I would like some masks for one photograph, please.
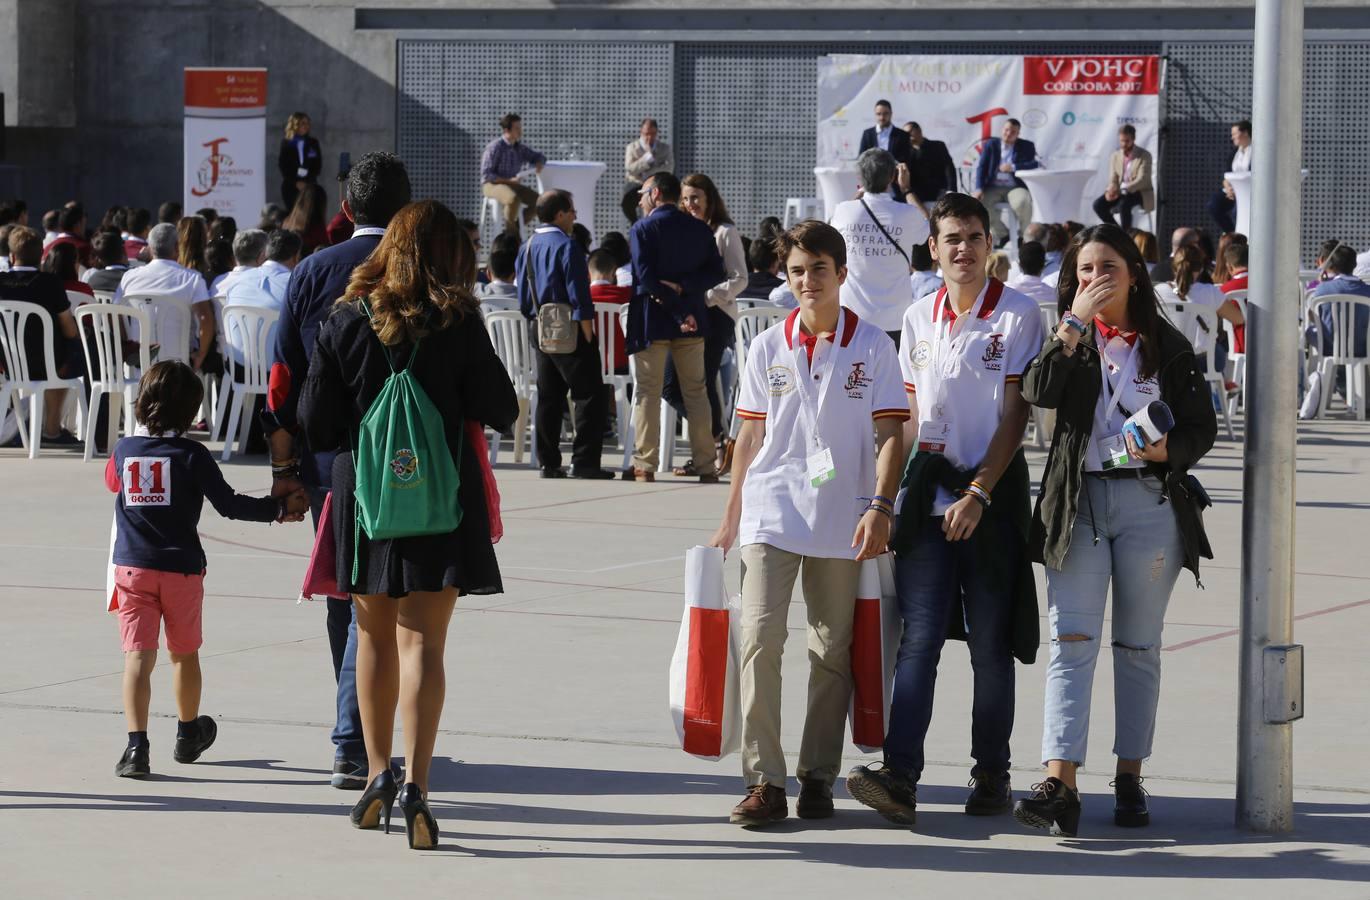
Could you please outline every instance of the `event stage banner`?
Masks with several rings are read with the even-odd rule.
[[[236,69],[224,68],[185,68],[185,93],[183,205],[187,214],[207,206],[236,219],[242,228],[257,223],[266,198],[266,156],[265,119],[267,99],[267,70],[263,68]]]
[[[1117,128],[1126,123],[1136,127],[1138,144],[1158,157],[1161,76],[1161,59],[1156,56],[993,56],[971,55],[921,56],[833,55],[819,58],[818,89],[817,166],[852,166],[858,154],[862,132],[873,125],[873,107],[880,98],[891,102],[895,128],[910,120],[919,122],[926,138],[945,142],[958,170],[961,191],[972,191],[976,165],[985,139],[999,136],[1006,119],[1013,116],[1022,122],[1022,137],[1032,140],[1045,169],[1091,169],[1096,172],[1083,191],[1080,222],[1096,222],[1088,207],[1106,186],[1109,156],[1117,147]]]

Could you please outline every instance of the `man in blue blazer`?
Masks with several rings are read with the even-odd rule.
[[[977,166],[974,197],[980,200],[991,213],[991,226],[996,248],[1004,245],[1008,238],[1008,229],[994,210],[995,204],[1007,202],[1012,209],[1020,235],[1032,219],[1032,198],[1023,181],[1016,176],[1016,171],[1040,168],[1032,141],[1019,138],[1022,123],[1010,117],[1005,123],[1001,138],[991,138],[985,143]]]
[[[410,202],[411,190],[406,168],[396,155],[374,151],[363,156],[350,170],[342,210],[356,226],[351,239],[311,254],[292,270],[277,328],[275,358],[270,374],[267,408],[261,419],[270,444],[273,480],[272,496],[280,496],[302,486],[308,487],[316,529],[324,498],[330,486],[333,453],[311,454],[298,431],[297,406],[319,330],[336,301],[343,296],[354,269],[375,250],[392,216]],[[337,720],[332,738],[336,748],[331,785],[344,790],[364,790],[368,769],[355,682],[356,626],[350,599],[328,599],[327,627],[337,684]]]
[[[706,322],[706,291],[728,278],[710,226],[680,210],[681,184],[672,173],[660,172],[647,179],[641,191],[641,208],[646,215],[630,229],[629,237],[635,293],[630,303],[627,348],[633,356],[635,384],[633,413],[636,445],[632,468],[623,473],[626,480],[652,481],[659,461],[660,410],[667,357],[673,360],[686,411],[694,467],[703,483],[718,482],[716,460],[705,380],[703,328]]]

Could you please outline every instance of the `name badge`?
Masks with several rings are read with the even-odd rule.
[[[308,176],[308,169],[305,167],[298,167],[297,170],[297,177],[303,178]]]
[[[835,468],[832,453],[829,448],[824,448],[809,456],[807,460],[807,474],[812,486],[819,487],[835,478]]]
[[[931,420],[919,430],[918,450],[927,452],[944,453],[947,447],[950,436],[953,432],[953,420],[948,416],[945,403],[939,403],[934,406]]]
[[[1130,463],[1130,457],[1123,436],[1118,433],[1109,437],[1103,438],[1096,443],[1103,470],[1110,470]]]

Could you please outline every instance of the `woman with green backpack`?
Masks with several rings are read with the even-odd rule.
[[[429,771],[446,689],[443,656],[447,631],[457,596],[502,593],[502,581],[493,548],[481,453],[471,446],[468,432],[481,442],[481,426],[505,431],[519,414],[515,391],[490,342],[471,291],[476,270],[475,248],[451,211],[433,200],[406,205],[390,222],[378,247],[353,273],[349,286],[319,333],[298,415],[313,450],[339,450],[333,470],[332,525],[336,540],[338,585],[354,597],[358,627],[357,688],[369,765],[368,788],[351,813],[352,825],[361,828],[389,827],[391,805],[398,795],[412,849],[435,847],[439,831],[426,802]],[[405,781],[402,790],[390,766],[396,706],[404,717]]]

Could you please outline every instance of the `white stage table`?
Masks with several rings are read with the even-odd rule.
[[[1047,224],[1056,224],[1068,221],[1083,221],[1081,212],[1086,185],[1097,173],[1091,169],[1039,169],[1015,171],[1016,176],[1024,182],[1032,197],[1033,206],[1032,221]]]
[[[599,237],[594,220],[597,183],[607,168],[606,163],[594,161],[559,161],[547,160],[538,178],[538,192],[559,189],[569,191],[573,196],[577,213],[577,220],[588,228],[597,242]]]
[[[858,174],[855,168],[835,167],[817,167],[812,170],[816,176],[820,197],[823,203],[825,221],[830,220],[838,203],[854,198],[859,185]]]
[[[1235,207],[1235,215],[1236,231],[1241,234],[1250,237],[1250,214],[1252,203],[1252,176],[1250,172],[1239,173],[1235,172],[1228,172],[1223,176],[1233,188]],[[1309,169],[1301,169],[1301,182],[1306,179],[1309,173]]]

